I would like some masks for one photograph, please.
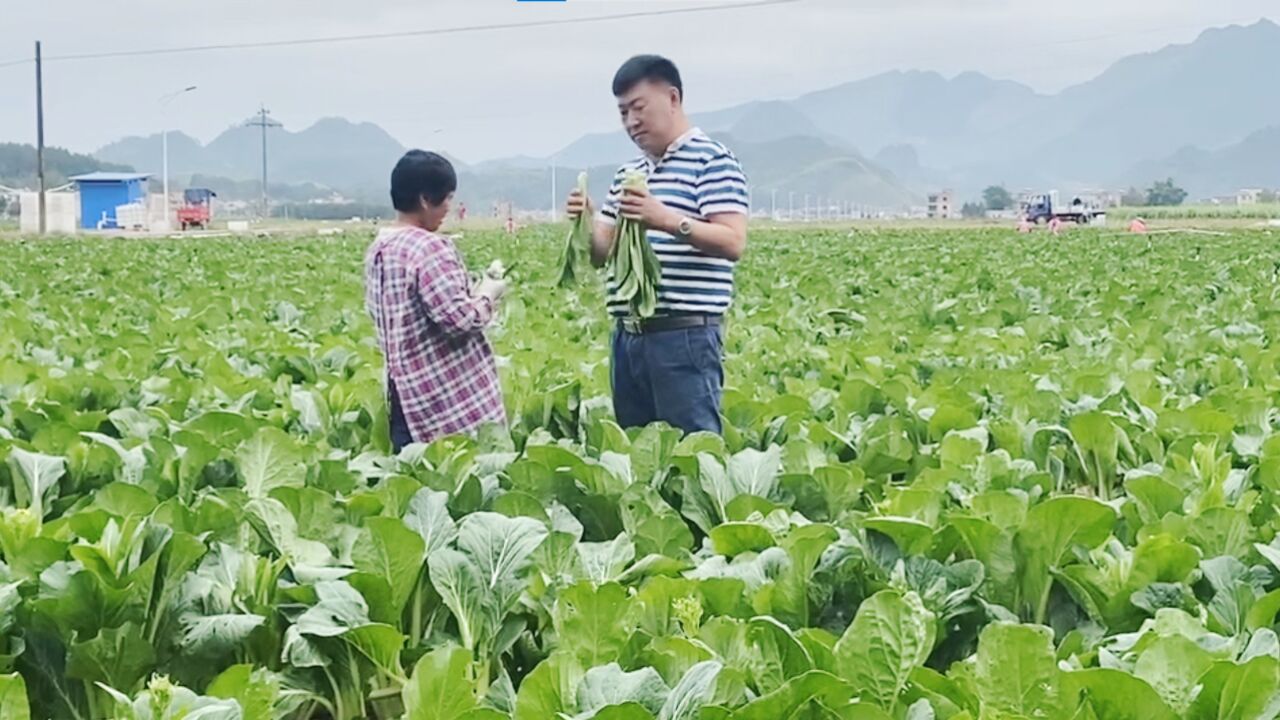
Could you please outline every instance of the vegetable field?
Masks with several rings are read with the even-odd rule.
[[[473,268],[519,259],[515,291],[491,337],[500,357],[512,427],[389,454],[379,356],[362,303],[362,237],[289,240],[64,241],[0,243],[0,718],[254,720],[380,717],[416,720],[1014,720],[1264,719],[1280,716],[1280,513],[1280,344],[1280,246],[1275,235],[1120,237],[1077,231],[1060,238],[995,231],[753,231],[726,337],[725,436],[686,436],[660,426],[626,433],[609,419],[606,317],[598,279],[560,289],[564,227],[469,235],[459,243]]]

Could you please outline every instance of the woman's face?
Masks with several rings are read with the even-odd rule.
[[[431,204],[425,197],[422,201],[422,214],[423,226],[428,230],[433,232],[437,231],[449,214],[454,197],[454,193],[451,193],[444,198],[440,204],[436,205]]]

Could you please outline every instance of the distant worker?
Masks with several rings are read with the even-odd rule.
[[[1048,225],[1049,230],[1053,235],[1060,235],[1063,227],[1063,221],[1057,217],[1053,217],[1050,221]]]
[[[1148,230],[1146,223],[1141,217],[1135,217],[1131,222],[1129,226],[1129,232],[1139,234],[1145,234]]]
[[[514,234],[516,229],[514,218],[509,210],[507,217],[505,225],[505,229],[507,234]]]
[[[460,203],[458,210],[458,218],[459,222],[465,222],[467,213],[467,209],[465,203]]]
[[[1031,233],[1033,228],[1031,223],[1024,215],[1019,221],[1017,228],[1017,232],[1022,233]]]

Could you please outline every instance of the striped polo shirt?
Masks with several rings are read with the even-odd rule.
[[[661,159],[644,155],[622,166],[616,174],[607,198],[598,216],[599,221],[616,225],[622,181],[628,171],[639,170],[645,173],[650,192],[667,206],[687,216],[704,221],[714,215],[728,213],[749,214],[749,195],[746,177],[737,159],[726,147],[694,128],[675,141]],[[690,244],[668,233],[650,229],[647,236],[661,265],[662,275],[658,290],[657,315],[687,313],[723,315],[732,300],[734,263],[725,259],[708,256]],[[628,303],[617,295],[618,285],[610,267],[608,279],[608,309],[612,316],[628,315]]]

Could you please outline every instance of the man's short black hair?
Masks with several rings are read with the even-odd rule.
[[[657,55],[639,55],[628,60],[619,68],[613,80],[612,90],[615,97],[619,97],[633,89],[637,85],[646,81],[664,82],[676,88],[683,100],[683,85],[679,71],[674,63],[668,59]]]
[[[420,199],[424,198],[433,205],[439,205],[457,189],[457,176],[452,164],[440,154],[415,149],[409,151],[398,161],[391,174],[391,199],[395,210],[403,212],[414,212],[421,209]]]

